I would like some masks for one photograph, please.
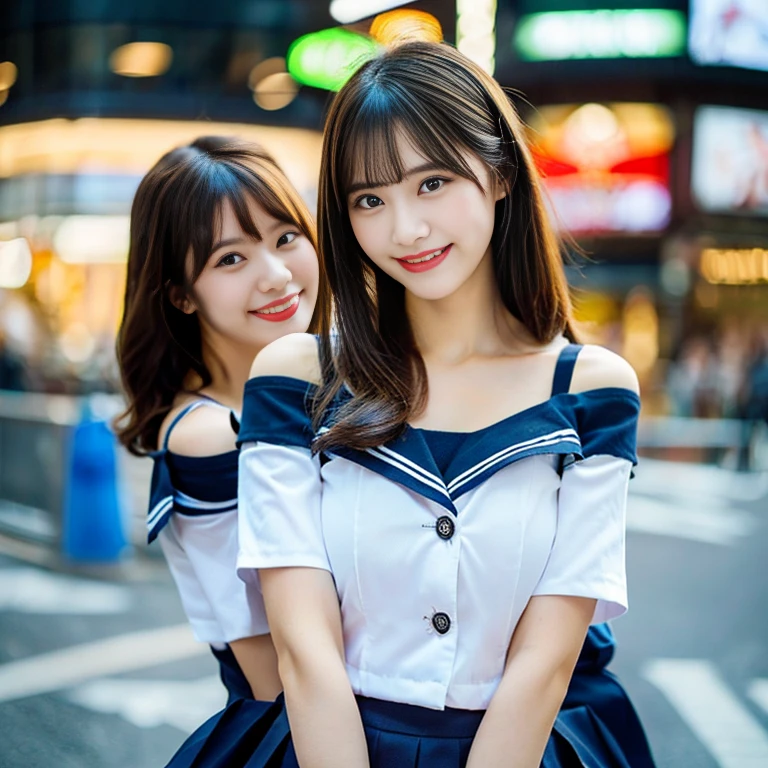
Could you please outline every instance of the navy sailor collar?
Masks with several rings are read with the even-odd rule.
[[[400,437],[384,445],[363,450],[340,447],[328,453],[328,458],[341,457],[367,468],[433,501],[454,514],[456,501],[508,465],[534,455],[549,454],[579,460],[598,454],[616,455],[636,463],[635,442],[639,397],[630,390],[619,388],[604,388],[574,394],[562,393],[474,432],[467,434],[443,475],[438,468],[420,429],[408,425]],[[311,427],[310,404],[317,387],[310,383],[284,376],[263,376],[247,382],[239,442],[259,441],[310,448],[315,435]]]

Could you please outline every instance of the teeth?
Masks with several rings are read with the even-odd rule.
[[[284,311],[290,307],[298,303],[299,299],[298,294],[293,297],[282,304],[267,309],[261,310],[255,310],[256,314],[275,314]]]
[[[415,264],[425,262],[430,260],[440,255],[444,252],[445,248],[433,252],[423,257],[416,259],[406,261],[411,264]]]

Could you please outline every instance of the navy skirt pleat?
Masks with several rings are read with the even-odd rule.
[[[625,764],[633,768],[655,768],[655,762],[639,717],[624,688],[616,677],[608,670],[597,667],[581,669],[577,667],[568,689],[559,717],[563,717],[570,710],[583,707],[589,711],[598,731],[609,745],[613,753],[619,755],[624,762],[617,762],[620,766]]]
[[[447,709],[441,711],[362,697],[357,697],[358,704],[367,741],[371,768],[430,768],[462,766],[466,763],[474,736],[482,719],[483,711]]]
[[[289,728],[282,695],[274,702],[267,702],[250,699],[239,699],[208,720],[187,739],[165,768],[282,768],[298,768],[290,741]]]

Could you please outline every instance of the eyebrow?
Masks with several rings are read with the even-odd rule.
[[[246,239],[241,237],[236,237],[222,240],[214,244],[212,249],[212,253],[218,250],[229,246],[246,242]]]
[[[403,180],[418,174],[429,171],[444,171],[448,169],[432,161],[429,161],[405,171],[403,175]],[[370,183],[360,182],[355,182],[348,187],[347,196],[351,195],[363,189],[374,189],[391,185],[391,183],[377,182]]]
[[[222,240],[214,244],[211,251],[213,253],[222,248],[247,242],[250,238],[236,237]],[[266,233],[270,234],[274,232],[278,229],[283,226],[289,225],[294,226],[293,222],[279,220],[275,220],[275,223],[271,225],[266,229]]]

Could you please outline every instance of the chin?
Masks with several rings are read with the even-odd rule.
[[[438,280],[424,281],[420,284],[412,285],[405,285],[406,290],[415,297],[423,300],[432,301],[437,301],[448,298],[459,290],[466,280],[452,280]]]

